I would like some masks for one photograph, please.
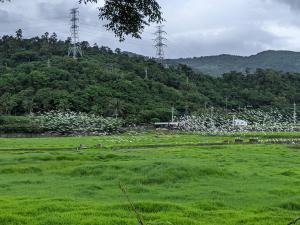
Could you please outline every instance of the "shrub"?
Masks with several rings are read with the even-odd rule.
[[[35,122],[43,131],[48,132],[62,134],[97,134],[110,133],[120,131],[123,123],[121,119],[113,118],[105,118],[101,116],[97,116],[93,114],[89,114],[78,112],[70,112],[72,111],[66,112],[52,111],[40,115],[35,118]]]
[[[38,127],[36,125],[32,120],[32,117],[28,116],[0,116],[0,134],[8,134],[27,133],[39,133],[40,131]]]

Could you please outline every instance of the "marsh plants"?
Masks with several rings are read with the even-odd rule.
[[[51,111],[46,113],[41,114],[38,116],[33,117],[34,124],[38,127],[44,132],[56,133],[61,134],[103,134],[115,132],[119,131],[123,125],[123,121],[121,119],[109,117],[106,118],[92,114],[88,114],[80,112],[74,112],[70,111],[64,112],[55,111]]]
[[[269,111],[243,109],[242,111],[234,111],[227,113],[223,111],[204,111],[197,115],[188,115],[178,118],[179,130],[189,132],[198,132],[208,134],[246,132],[277,132],[294,131],[296,128],[296,118],[294,113],[282,113],[281,111],[273,109]],[[51,111],[37,115],[32,116],[33,126],[37,127],[42,132],[61,134],[70,134],[79,135],[108,134],[122,131],[125,124],[128,128],[130,124],[126,124],[121,118],[106,117],[80,112],[76,112],[68,111],[64,112],[58,111]]]

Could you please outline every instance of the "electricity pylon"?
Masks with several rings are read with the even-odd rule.
[[[68,51],[68,56],[73,56],[74,60],[75,58],[76,60],[77,56],[82,56],[82,52],[79,41],[79,10],[78,8],[74,8],[70,10],[70,14],[71,18],[70,20],[71,24],[70,30],[71,34],[71,40],[72,38],[71,45]]]
[[[164,47],[166,47],[165,41],[168,40],[165,37],[166,33],[167,34],[163,29],[163,28],[165,26],[161,25],[157,27],[157,31],[153,34],[157,37],[154,40],[155,43],[154,46],[156,49],[156,57],[159,63],[160,62],[162,65],[164,61],[165,52],[164,51]]]

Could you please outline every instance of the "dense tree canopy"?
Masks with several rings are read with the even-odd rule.
[[[98,115],[122,117],[130,122],[145,123],[155,120],[169,120],[172,105],[176,108],[177,115],[194,113],[204,110],[208,110],[212,107],[223,111],[227,105],[228,109],[237,109],[245,107],[261,108],[262,109],[274,107],[290,110],[294,101],[300,104],[300,75],[296,73],[285,73],[260,69],[253,73],[245,74],[237,72],[226,73],[221,78],[215,78],[195,72],[188,67],[183,65],[166,69],[151,59],[140,57],[130,57],[119,50],[113,51],[106,47],[91,46],[86,42],[81,43],[85,56],[76,60],[66,56],[70,41],[62,41],[57,39],[57,35],[47,33],[39,37],[24,39],[21,30],[18,30],[15,36],[3,36],[0,40],[0,113],[10,115],[21,115],[33,112],[41,112],[53,110],[67,110],[87,112],[92,112]],[[144,76],[146,67],[148,71],[148,76]]]

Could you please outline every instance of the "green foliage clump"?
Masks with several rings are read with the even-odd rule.
[[[42,131],[46,132],[50,132],[60,134],[92,134],[109,133],[119,131],[122,126],[122,120],[117,118],[106,118],[99,116],[91,114],[71,112],[60,112],[52,111],[47,113],[42,114],[34,118],[36,124]]]
[[[36,125],[34,123],[31,117],[29,116],[0,116],[0,134],[3,133],[36,133],[40,132],[40,131]]]

